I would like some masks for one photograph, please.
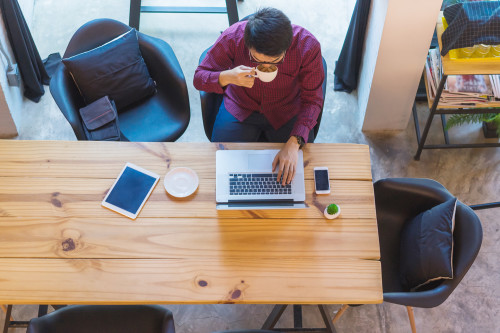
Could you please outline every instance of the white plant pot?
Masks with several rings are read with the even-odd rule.
[[[327,210],[327,206],[326,208],[325,206],[324,215],[327,219],[333,219],[337,218],[340,214],[341,213],[341,209],[340,206],[336,205],[338,206],[338,211],[337,213],[332,215],[328,214]]]

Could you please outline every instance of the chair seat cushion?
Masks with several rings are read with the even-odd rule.
[[[174,141],[181,136],[188,124],[189,120],[189,113],[176,111],[175,107],[172,102],[168,97],[165,90],[160,89],[155,95],[140,102],[130,105],[123,109],[119,116],[120,128],[123,136],[122,140],[137,142],[139,141],[156,142],[163,142]]]
[[[426,211],[407,221],[403,227],[401,234],[400,255],[400,277],[402,286],[412,291],[416,291],[430,282],[442,279],[453,279],[453,234],[457,199],[453,198]]]
[[[62,60],[71,75],[87,105],[107,95],[116,103],[118,111],[126,106],[153,94],[156,89],[140,51],[136,29],[131,30],[98,47]]]

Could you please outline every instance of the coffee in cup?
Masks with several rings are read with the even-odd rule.
[[[277,66],[273,65],[266,67],[261,64],[261,65],[257,66],[255,70],[256,74],[256,78],[257,77],[263,82],[270,82],[275,79],[276,75],[277,77],[278,70]]]

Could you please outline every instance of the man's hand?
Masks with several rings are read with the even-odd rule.
[[[274,159],[272,167],[273,167],[273,172],[278,168],[278,174],[277,181],[279,182],[282,175],[282,185],[290,184],[293,179],[295,175],[296,170],[296,166],[298,159],[298,153],[300,146],[296,138],[292,136],[285,144],[283,148],[279,151]]]
[[[252,88],[254,84],[255,78],[256,73],[254,68],[241,65],[232,69],[221,72],[219,76],[219,84],[223,87],[227,86],[228,84],[232,84],[248,88]]]

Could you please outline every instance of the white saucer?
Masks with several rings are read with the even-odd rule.
[[[179,167],[173,169],[167,173],[164,179],[164,186],[166,191],[171,195],[177,197],[186,197],[190,195],[195,192],[199,184],[199,180],[196,172],[189,168],[185,167]]]

